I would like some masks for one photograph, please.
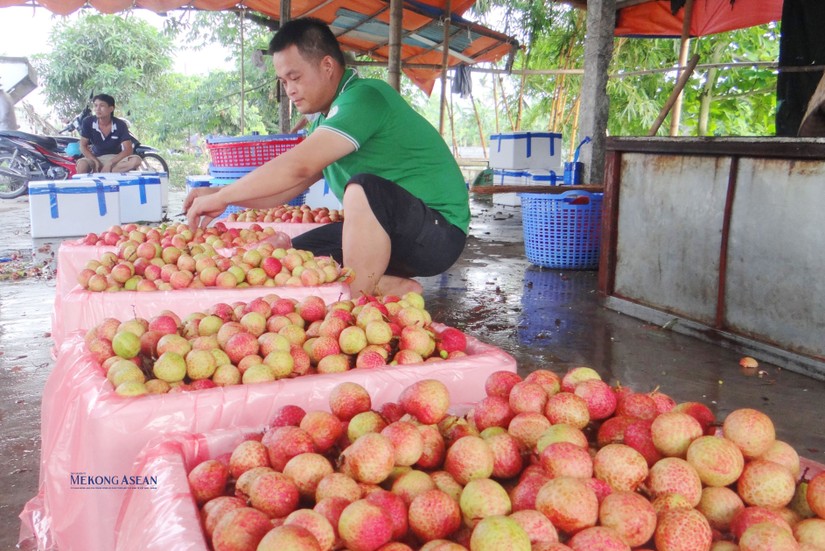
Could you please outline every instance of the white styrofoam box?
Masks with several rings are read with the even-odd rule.
[[[121,223],[138,222],[160,222],[163,218],[162,195],[162,184],[159,176],[142,174],[138,176],[119,181],[120,189],[120,213]]]
[[[518,193],[496,193],[492,195],[492,201],[494,205],[513,207],[520,207],[521,205],[520,197]]]
[[[547,169],[558,169],[561,165],[561,145],[562,135],[558,133],[544,132],[521,131],[491,135],[489,143],[489,164],[490,168],[515,169],[526,169],[530,168]]]
[[[493,185],[524,185],[525,183],[529,183],[529,173],[521,170],[515,170],[493,169]]]
[[[194,188],[203,187],[211,187],[211,182],[212,176],[208,175],[191,175],[186,177],[185,192],[187,196]]]
[[[526,184],[539,185],[559,185],[562,183],[563,179],[562,175],[553,170],[543,169],[533,169],[526,171],[528,176]]]
[[[135,173],[147,176],[156,176],[160,178],[161,188],[161,204],[163,213],[167,211],[169,202],[168,198],[169,184],[168,172],[158,171],[131,171],[131,173]]]
[[[318,208],[325,207],[329,209],[342,209],[341,203],[331,190],[325,180],[321,179],[312,185],[307,191],[305,203],[312,208]]]
[[[119,188],[117,181],[105,181],[89,179],[72,179],[59,181],[35,181],[29,183],[29,195],[31,232],[32,238],[81,236],[91,232],[98,233],[120,223],[120,211]]]
[[[87,178],[106,182],[111,181],[117,182],[120,187],[120,223],[141,222],[159,222],[163,219],[162,204],[162,187],[160,177],[155,173],[131,171],[124,173],[92,173],[83,175]],[[72,177],[77,178],[78,174]]]

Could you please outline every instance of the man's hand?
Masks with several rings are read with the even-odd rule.
[[[195,229],[198,227],[206,228],[212,220],[223,213],[227,207],[227,203],[222,200],[217,193],[221,189],[217,188],[196,188],[187,196],[184,202],[184,210],[187,216],[187,221],[190,228]]]
[[[89,163],[91,168],[91,172],[101,172],[103,165],[101,161],[96,157],[88,157],[86,158]]]

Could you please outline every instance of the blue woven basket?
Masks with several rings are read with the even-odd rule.
[[[570,191],[560,194],[545,194],[523,193],[519,194],[521,198],[525,252],[528,260],[534,264],[547,268],[592,270],[598,268],[600,253],[601,219],[601,210],[603,194],[580,191]],[[578,204],[584,200],[585,204]]]

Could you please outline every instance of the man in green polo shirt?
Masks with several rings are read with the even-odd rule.
[[[190,225],[206,225],[230,204],[263,209],[284,204],[323,176],[344,206],[345,222],[329,224],[293,239],[293,247],[333,256],[356,273],[350,287],[354,297],[362,293],[387,295],[422,290],[412,277],[437,275],[452,266],[464,248],[469,222],[468,192],[458,166],[439,133],[384,81],[359,78],[354,70],[346,68],[343,54],[331,30],[321,20],[306,18],[286,22],[269,43],[277,75],[290,100],[302,114],[320,113],[310,126],[308,139],[232,184],[219,188],[196,188],[184,203]]]

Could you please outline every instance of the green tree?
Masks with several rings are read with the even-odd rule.
[[[236,12],[199,12],[187,26],[187,38],[193,45],[220,44],[232,52],[236,67],[235,71],[224,74],[216,84],[219,90],[211,99],[218,100],[217,113],[213,113],[210,119],[218,125],[211,132],[218,133],[234,131],[240,133],[240,110],[241,86],[244,90],[244,133],[259,131],[266,133],[278,133],[277,80],[270,56],[265,53],[277,22],[248,10],[243,10]],[[210,99],[206,89],[199,99]],[[241,25],[243,25],[243,44],[241,40]],[[241,68],[244,78],[241,82]],[[204,104],[198,104],[202,110]],[[234,125],[231,119],[234,115]]]
[[[55,26],[50,37],[53,47],[50,53],[37,56],[34,60],[49,103],[61,118],[71,118],[83,109],[90,93],[108,93],[114,96],[118,104],[118,113],[124,113],[131,109],[131,102],[142,95],[149,97],[163,97],[158,86],[172,63],[172,37],[167,33],[159,31],[146,22],[127,13],[126,15],[84,15],[74,21],[63,22]]]

